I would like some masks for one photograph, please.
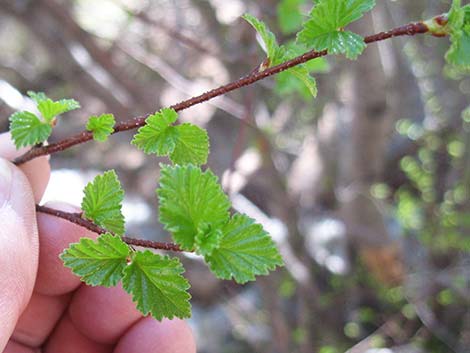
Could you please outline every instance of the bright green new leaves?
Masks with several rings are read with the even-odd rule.
[[[28,146],[34,145],[45,141],[50,135],[52,131],[52,127],[51,125],[40,120],[35,114],[25,111],[21,111],[15,113],[10,116],[10,129],[11,135],[17,149]]]
[[[42,113],[42,119],[31,112],[24,111],[16,112],[10,116],[10,131],[16,147],[19,148],[33,145],[44,142],[49,137],[52,132],[52,128],[55,123],[55,116],[80,107],[79,103],[72,99],[66,99],[54,102],[41,92],[37,93],[29,90],[28,94],[35,102],[39,111]]]
[[[137,303],[137,307],[145,316],[149,313],[158,320],[175,317],[182,318],[186,318],[191,316],[191,307],[189,302],[190,296],[187,291],[190,286],[186,279],[181,275],[184,271],[183,266],[177,258],[164,257],[148,251],[136,253],[131,262],[124,271],[123,286],[126,291],[132,294],[133,300]]]
[[[209,148],[209,138],[206,130],[204,130],[197,126],[189,123],[186,123],[172,127],[176,136],[176,143],[169,156],[170,159],[173,163],[182,165],[187,164],[193,164],[198,165],[205,164],[207,160]]]
[[[275,244],[269,235],[264,231],[262,226],[256,223],[250,218],[242,214],[236,214],[230,220],[221,230],[223,234],[219,245],[214,249],[210,255],[205,256],[205,259],[212,271],[218,278],[225,279],[234,279],[239,283],[243,283],[254,280],[256,275],[266,275],[270,270],[274,270],[276,266],[282,266],[283,262],[281,257]]]
[[[87,130],[92,132],[94,140],[103,142],[106,141],[109,135],[114,132],[115,119],[113,114],[103,114],[99,116],[91,116],[88,121],[86,127]]]
[[[264,275],[277,266],[282,265],[282,260],[274,243],[270,237],[259,224],[255,224],[253,220],[244,215],[237,214],[230,219],[228,211],[230,204],[228,199],[217,182],[217,177],[209,171],[204,171],[192,165],[185,166],[163,167],[160,180],[160,187],[157,191],[160,204],[160,220],[168,231],[172,232],[174,240],[185,250],[194,250],[203,256],[216,276],[223,279],[234,279],[241,284],[254,279],[256,275]]]
[[[132,295],[138,309],[145,315],[151,313],[153,317],[159,320],[166,318],[172,319],[173,317],[184,318],[190,317],[190,296],[187,291],[190,287],[186,279],[180,275],[184,272],[183,267],[178,259],[160,256],[149,251],[139,252],[134,252],[118,237],[107,233],[94,240],[83,237],[79,243],[73,244],[61,254],[61,258],[68,267],[86,283],[93,286],[99,285],[108,287],[116,285],[121,279],[124,289]]]
[[[453,4],[448,16],[448,27],[450,31],[451,46],[446,55],[446,60],[451,64],[463,70],[470,70],[470,5],[468,5],[461,7],[461,0],[454,0]]]
[[[98,225],[118,235],[124,234],[124,218],[121,210],[124,193],[115,171],[111,170],[106,172],[102,175],[98,175],[93,181],[87,184],[84,190],[84,196],[81,207],[86,218],[92,220]]]
[[[264,48],[262,49],[266,52],[269,62],[268,67],[274,65],[273,63],[278,61],[282,59],[282,54],[276,40],[275,36],[268,28],[265,23],[248,13],[243,15],[243,17],[257,32],[260,36],[264,44]]]
[[[220,228],[229,218],[230,202],[218,183],[218,179],[210,170],[204,171],[192,165],[183,166],[163,166],[161,170],[160,185],[158,190],[160,222],[164,225],[165,229],[172,233],[175,241],[185,250],[192,250],[195,245],[195,237],[200,232],[207,232],[211,229]]]
[[[178,117],[176,110],[166,108],[155,114],[149,116],[146,120],[146,125],[140,128],[134,138],[132,143],[147,154],[155,154],[158,156],[168,156],[173,163],[178,164],[186,164],[191,163],[197,165],[206,163],[209,150],[209,139],[206,131],[192,124],[187,123],[180,125],[172,126]]]
[[[310,17],[304,24],[303,30],[298,33],[297,37],[297,41],[301,44],[318,51],[327,50],[329,54],[343,54],[350,59],[356,59],[362,52],[365,49],[366,45],[362,37],[349,31],[345,31],[344,27],[353,22],[361,18],[365,12],[370,11],[375,5],[375,0],[318,0],[310,13]]]
[[[282,72],[276,75],[276,91],[281,95],[297,92],[306,100],[310,100],[312,94],[312,90],[316,90],[316,85],[312,87],[307,83],[304,83],[305,79],[310,80],[312,73],[325,73],[329,71],[329,65],[327,60],[323,57],[321,57],[311,60],[304,64],[302,70],[306,69],[307,73],[303,72],[302,77],[297,78],[295,73]],[[305,47],[291,42],[284,47],[286,47],[290,57],[299,56],[308,51]],[[315,84],[314,79],[312,83]]]
[[[49,98],[42,92],[38,92],[28,91],[28,95],[36,102],[38,109],[41,113],[46,122],[50,123],[58,115],[80,108],[80,104],[73,99],[63,99],[58,101],[54,101]]]
[[[79,243],[73,244],[61,254],[61,258],[64,262],[65,266],[69,267],[76,275],[80,276],[83,281],[89,285],[96,286],[98,285],[107,287],[114,286],[120,281],[123,276],[123,272],[127,265],[127,261],[130,254],[129,247],[118,237],[107,233],[98,237],[96,241],[88,238],[81,238]]]
[[[147,154],[155,154],[159,156],[166,156],[174,150],[177,138],[175,130],[170,126],[177,120],[178,116],[177,113],[171,109],[162,109],[161,111],[149,116],[146,120],[146,125],[139,129],[132,142],[136,146]]]
[[[253,26],[260,35],[264,43],[264,49],[268,57],[267,61],[261,66],[260,70],[262,70],[279,64],[295,57],[293,53],[284,46],[279,46],[273,33],[267,28],[266,24],[249,14],[246,14],[242,17]],[[317,94],[316,82],[305,65],[298,65],[282,73],[284,75],[294,76],[296,80],[303,82],[311,94],[314,98]]]

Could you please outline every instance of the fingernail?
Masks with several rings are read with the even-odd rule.
[[[5,160],[0,158],[0,207],[10,198],[11,190],[12,177],[13,171],[11,167],[10,163]]]

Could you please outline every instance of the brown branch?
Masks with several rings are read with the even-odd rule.
[[[61,218],[99,234],[109,233],[108,231],[101,227],[81,217],[81,214],[74,213],[70,213],[47,207],[46,206],[36,205],[36,211]],[[182,249],[176,244],[165,242],[159,242],[134,238],[130,237],[124,236],[120,238],[127,244],[130,245],[143,247],[169,251],[180,252],[186,251]]]
[[[311,51],[273,67],[267,69],[263,71],[255,71],[248,75],[230,83],[197,96],[181,102],[170,107],[177,111],[181,111],[193,106],[249,85],[266,78],[317,58],[322,57],[327,55],[327,50],[318,52],[316,51]],[[55,153],[69,148],[75,145],[92,140],[93,136],[91,132],[85,131],[61,141],[45,146],[35,147],[13,161],[17,166],[38,157]],[[398,27],[386,32],[381,32],[364,38],[365,42],[368,44],[400,36],[410,36],[418,34],[427,33],[430,29],[422,22],[417,22]],[[138,116],[123,122],[116,124],[114,133],[134,129],[143,126],[147,116]]]

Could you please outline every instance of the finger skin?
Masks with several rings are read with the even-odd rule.
[[[29,347],[40,347],[46,340],[52,332],[65,311],[73,294],[68,294],[60,296],[48,296],[34,292],[27,307],[19,319],[16,326],[12,337],[15,341],[20,343]]]
[[[121,339],[115,348],[114,353],[131,353],[135,352],[156,353],[196,353],[196,348],[194,338],[190,329],[186,322],[178,319],[172,320],[164,320],[161,322],[156,321],[149,316],[138,321]]]
[[[112,346],[97,343],[91,340],[81,333],[73,324],[68,315],[65,315],[61,320],[55,331],[53,333],[43,349],[43,353],[65,353],[63,352],[72,353],[112,353]]]
[[[4,353],[39,353],[41,352],[37,349],[27,347],[19,343],[13,341],[9,341],[3,352]]]
[[[0,321],[1,325],[0,336],[0,350],[4,349],[18,319],[25,308],[31,296],[36,276],[39,249],[37,228],[35,218],[34,200],[31,188],[26,177],[20,170],[4,159],[0,159],[0,171],[3,176],[0,180],[0,191],[2,200],[0,202],[0,306]]]
[[[50,176],[50,169],[49,156],[37,158],[20,166],[21,169],[28,179],[33,190],[35,201],[37,203],[41,200],[48,183]],[[0,134],[0,156],[10,161],[27,151],[27,147],[17,150],[11,138],[10,133]]]
[[[79,330],[87,336],[97,342],[111,344],[115,344],[122,335],[136,322],[142,317],[134,304],[130,295],[120,285],[111,288],[82,286],[75,293],[69,308],[69,314],[75,326]],[[95,314],[99,312],[99,316]]]

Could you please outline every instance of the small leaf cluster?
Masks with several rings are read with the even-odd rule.
[[[218,178],[209,170],[204,171],[198,166],[207,160],[209,143],[206,131],[192,124],[174,125],[179,115],[172,109],[163,109],[145,119],[146,123],[135,135],[132,143],[144,152],[168,157],[175,165],[161,165],[160,185],[156,191],[159,202],[160,221],[182,250],[195,252],[203,257],[216,277],[223,279],[233,279],[239,283],[254,280],[256,275],[264,275],[284,263],[273,240],[261,226],[245,215],[239,214],[230,215],[231,203],[218,182]],[[88,285],[114,286],[121,281],[125,290],[131,294],[139,310],[145,315],[150,314],[158,320],[176,317],[185,318],[191,315],[189,282],[182,276],[184,269],[179,259],[161,255],[148,251],[137,251],[126,244],[121,237],[125,232],[125,221],[122,211],[124,193],[115,171],[111,170],[99,175],[85,187],[82,205],[83,217],[102,228],[104,233],[95,240],[82,238],[79,243],[73,244],[61,254],[61,260]],[[99,117],[91,117],[86,128],[92,131],[97,141],[113,132],[114,119],[106,114]]]
[[[246,215],[236,213],[230,217],[230,201],[218,183],[217,178],[210,170],[203,171],[199,168],[189,164],[184,166],[163,166],[161,171],[160,186],[158,190],[160,221],[168,231],[172,233],[174,240],[185,250],[194,250],[199,254],[204,256],[205,260],[216,277],[223,279],[233,279],[239,283],[244,283],[255,279],[255,275],[263,275],[283,264],[282,259],[272,239],[262,227]]]
[[[10,131],[16,147],[19,148],[39,144],[44,142],[48,139],[52,132],[52,128],[56,123],[56,116],[81,107],[78,102],[72,99],[63,99],[58,101],[54,101],[49,98],[42,92],[37,93],[29,90],[28,95],[36,104],[37,108],[41,115],[39,116],[31,112],[25,111],[14,112],[10,117]]]
[[[147,117],[145,126],[139,129],[132,142],[136,146],[146,154],[155,154],[158,156],[168,156],[173,163],[178,164],[184,164],[191,163],[197,165],[201,165],[207,162],[209,147],[209,139],[206,131],[195,125],[188,123],[177,125],[172,125],[179,118],[177,113],[174,109],[165,108],[158,112]]]
[[[99,116],[91,116],[88,121],[86,125],[86,129],[92,133],[95,141],[103,142],[107,140],[110,134],[114,132],[115,119],[113,114],[103,114]]]
[[[250,14],[246,14],[242,17],[255,28],[262,40],[263,48],[267,55],[266,61],[261,65],[260,71],[291,59],[309,50],[321,51],[325,50],[330,54],[343,54],[350,59],[355,59],[362,53],[366,46],[363,37],[350,31],[343,29],[349,24],[361,18],[365,12],[372,10],[375,5],[375,0],[317,0],[301,29],[297,34],[297,42],[284,45],[279,45],[273,32],[269,30],[266,24]],[[303,92],[295,82],[301,82],[310,94],[315,97],[317,93],[316,79],[310,75],[315,72],[324,72],[327,68],[326,61],[322,58],[318,58],[307,64],[299,65],[277,75],[278,91],[285,93],[295,90]],[[297,19],[301,18],[299,7],[303,1],[295,0],[284,0],[279,5],[278,10],[281,27],[284,33],[292,33],[297,29],[291,17]]]
[[[22,147],[33,146],[45,142],[51,135],[53,128],[56,124],[58,116],[67,112],[80,108],[80,103],[73,99],[63,99],[55,101],[49,98],[42,92],[27,91],[27,95],[36,103],[40,116],[28,111],[21,111],[13,113],[9,118],[10,124],[10,133],[17,149]],[[97,141],[105,141],[110,134],[114,132],[115,120],[113,114],[101,114],[103,115],[90,117],[85,128],[93,134],[93,138]]]

